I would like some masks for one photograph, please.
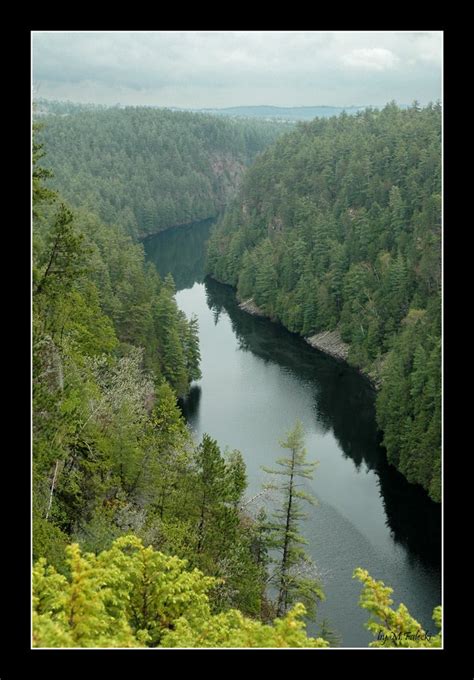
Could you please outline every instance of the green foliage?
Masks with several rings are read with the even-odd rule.
[[[191,438],[179,410],[176,397],[187,393],[191,381],[200,378],[198,329],[196,319],[187,320],[174,301],[175,287],[171,278],[162,282],[153,267],[145,264],[143,248],[114,227],[105,225],[93,213],[84,210],[73,213],[56,194],[42,191],[44,176],[37,164],[43,155],[39,146],[35,146],[34,234],[33,377],[33,466],[34,558],[45,557],[63,573],[65,567],[62,548],[72,536],[94,553],[108,547],[113,539],[129,530],[159,534],[173,548],[162,526],[173,527],[178,536],[192,514],[194,474]],[[189,498],[187,505],[181,502],[183,494]]]
[[[322,648],[330,646],[323,638],[309,638],[305,631],[305,625],[301,618],[305,615],[306,611],[303,605],[299,603],[282,618],[275,620],[273,626],[265,625],[259,622],[246,618],[238,610],[231,610],[201,622],[199,626],[193,629],[185,618],[178,621],[175,631],[167,634],[164,639],[164,646],[170,647],[257,648]]]
[[[209,573],[219,573],[219,563],[237,540],[239,525],[238,505],[246,486],[245,470],[242,466],[243,461],[239,453],[235,452],[227,464],[216,442],[206,433],[195,453],[196,473],[195,491],[197,500],[196,527],[197,542],[196,547],[196,556],[197,564]]]
[[[282,443],[292,457],[279,459],[282,499],[270,522],[263,511],[255,518],[245,512],[246,469],[240,451],[222,453],[216,441],[205,434],[200,444],[194,442],[176,402],[200,376],[198,326],[177,308],[172,276],[162,281],[130,234],[145,229],[210,213],[223,205],[238,174],[234,163],[247,162],[273,134],[228,121],[222,126],[206,116],[173,118],[170,112],[73,110],[66,126],[63,117],[47,121],[48,150],[53,145],[59,186],[67,186],[68,197],[82,207],[72,212],[61,197],[43,184],[51,173],[37,164],[44,154],[35,137],[33,156],[33,467],[34,647],[220,647],[325,647],[326,640],[306,637],[302,618],[323,595],[298,533],[301,500],[312,501],[295,480],[310,477],[314,464],[307,463],[299,424]],[[223,267],[221,243],[212,242],[209,258],[271,314],[280,315],[292,330],[337,324],[344,317],[348,336],[353,336],[352,315],[377,304],[374,296],[365,293],[379,276],[392,297],[390,316],[379,322],[376,313],[365,330],[371,342],[354,344],[365,358],[375,356],[383,337],[394,356],[386,361],[387,383],[396,382],[401,395],[416,402],[416,408],[403,407],[404,430],[401,435],[386,425],[387,449],[401,451],[399,463],[413,479],[429,485],[433,496],[438,493],[439,470],[423,437],[427,428],[435,445],[438,400],[439,322],[436,303],[422,307],[438,285],[432,257],[426,256],[426,227],[437,214],[437,199],[417,214],[417,228],[425,250],[418,267],[424,284],[416,292],[421,311],[406,306],[415,283],[410,278],[411,251],[399,242],[396,254],[388,240],[371,270],[362,260],[353,262],[340,239],[341,224],[331,217],[300,222],[295,243],[285,242],[281,231],[292,212],[286,188],[282,217],[272,216],[271,230],[260,240],[263,223],[254,204],[244,211],[243,232],[233,235]],[[150,182],[133,211],[122,200],[125,173],[133,157],[138,193],[161,153],[171,173],[159,179],[161,195]],[[391,191],[388,221],[401,236],[412,206],[403,192]],[[371,252],[372,222],[362,209],[356,218],[360,258]],[[268,601],[265,590],[275,550],[283,553],[271,575],[280,592],[276,608]],[[395,313],[403,320],[402,347],[383,331]],[[353,164],[354,178],[347,192],[367,191],[364,165]],[[380,419],[390,421],[391,396],[382,395]],[[294,213],[311,218],[312,204],[302,197]],[[427,455],[414,467],[408,452],[415,445]],[[145,146],[134,146],[143,121]],[[254,203],[258,197],[249,183],[246,190]],[[77,145],[77,154],[69,152],[69,144]],[[277,612],[281,618],[266,626]],[[118,172],[117,157],[125,161]]]
[[[199,333],[198,320],[196,316],[192,315],[188,323],[183,324],[184,342],[186,361],[186,368],[189,381],[199,380],[202,376],[200,369],[200,360],[201,358],[199,346]]]
[[[74,606],[65,599],[61,616],[51,618],[43,609],[36,612],[38,644],[48,646],[137,646],[146,639],[156,643],[161,632],[151,620],[145,624],[137,603],[131,629],[129,612],[120,614],[116,631],[108,618],[115,598],[123,597],[122,581],[113,582],[106,593],[101,568],[95,557],[130,531],[169,554],[185,557],[220,580],[210,595],[209,606],[216,611],[236,606],[253,615],[260,613],[265,574],[252,553],[253,524],[240,514],[240,502],[246,486],[245,466],[239,452],[232,452],[226,462],[215,442],[206,437],[200,447],[195,445],[177,404],[177,395],[185,395],[192,380],[200,379],[198,326],[195,317],[188,321],[175,303],[175,284],[170,275],[162,282],[155,270],[144,262],[143,248],[114,227],[106,225],[89,211],[77,211],[75,215],[57,198],[41,192],[37,182],[35,204],[33,382],[34,435],[33,464],[34,558],[44,558],[67,578],[74,571],[69,600],[78,602],[72,624],[69,608]],[[159,558],[143,552],[143,560],[133,568],[145,581]],[[76,551],[68,564],[64,557],[64,546],[72,539],[91,554],[83,557]],[[102,596],[90,603],[91,593],[100,588]],[[82,585],[81,572],[90,573],[92,579]],[[156,593],[143,595],[151,608]],[[77,580],[80,596],[72,589]],[[63,599],[68,590],[63,581]]]
[[[190,329],[184,317],[177,308],[173,296],[174,291],[164,285],[153,307],[153,314],[158,344],[159,365],[162,374],[176,390],[179,396],[186,394],[190,382],[187,370],[188,362],[189,343],[190,337],[195,338],[195,329]],[[192,368],[192,374],[195,375],[193,363]],[[189,366],[192,363],[189,357]]]
[[[59,572],[64,573],[66,567],[64,551],[68,542],[68,536],[52,523],[42,518],[40,514],[36,511],[33,521],[33,561],[43,558]]]
[[[53,215],[51,226],[46,230],[42,249],[36,248],[36,257],[33,262],[34,308],[36,331],[45,335],[51,335],[54,340],[64,335],[64,324],[69,320],[71,313],[69,308],[73,303],[74,290],[76,282],[80,281],[84,273],[86,252],[83,246],[83,236],[78,232],[73,223],[73,214],[62,202]]]
[[[127,581],[126,615],[135,634],[140,633],[150,646],[157,646],[164,632],[172,626],[174,621],[184,616],[192,624],[210,615],[210,610],[206,593],[215,582],[213,578],[205,576],[197,570],[189,571],[185,570],[186,562],[175,557],[170,557],[155,551],[151,547],[145,548],[139,539],[132,537],[122,537],[115,541],[111,550],[100,554],[96,560],[106,570],[115,567]]]
[[[403,603],[394,611],[391,607],[393,600],[389,597],[393,591],[391,587],[386,587],[383,582],[374,580],[365,569],[358,568],[354,570],[353,578],[357,578],[364,585],[359,603],[362,608],[367,610],[371,615],[366,627],[377,637],[369,646],[374,647],[433,648],[441,647],[441,632],[431,635],[424,631],[420,623],[413,618]],[[437,606],[433,612],[433,619],[437,628],[441,629],[441,607]]]
[[[440,398],[437,386],[440,381],[440,361],[435,349],[440,337],[440,325],[435,319],[440,310],[441,172],[441,108],[439,104],[401,110],[391,103],[380,111],[368,109],[353,116],[341,116],[299,124],[296,130],[281,137],[258,157],[244,176],[238,196],[214,228],[208,247],[207,271],[218,280],[236,287],[239,300],[253,299],[264,312],[294,332],[308,336],[324,330],[337,330],[350,347],[349,361],[384,385],[378,400],[379,422],[384,431],[388,456],[411,481],[421,483],[435,501],[440,501]],[[428,312],[430,328],[418,339],[417,361],[413,361],[416,349],[404,321],[415,309]],[[401,367],[399,355],[408,353],[412,358]],[[431,366],[423,368],[422,349]]]
[[[230,501],[233,502],[236,507],[241,500],[243,494],[247,487],[247,476],[245,463],[242,455],[239,450],[234,450],[229,454],[227,464],[228,490],[228,496]]]
[[[305,612],[303,605],[298,605],[283,619],[276,621],[273,627],[246,618],[236,609],[216,616],[212,615],[207,592],[218,583],[215,578],[204,576],[198,569],[186,570],[186,562],[174,556],[168,556],[147,547],[135,536],[129,535],[116,539],[110,549],[95,555],[91,553],[82,554],[77,543],[66,547],[69,576],[61,575],[42,558],[35,565],[33,575],[33,646],[38,647],[183,647],[324,647],[328,644],[320,638],[307,638],[301,618]]]
[[[302,547],[307,541],[298,533],[299,523],[306,515],[301,509],[301,500],[313,504],[316,500],[302,488],[301,479],[312,479],[312,474],[318,462],[306,462],[307,452],[304,446],[304,435],[302,423],[298,420],[279,445],[291,452],[290,457],[276,459],[279,469],[263,468],[269,474],[281,476],[283,480],[278,484],[268,484],[268,488],[274,488],[280,493],[281,499],[273,512],[273,520],[267,524],[267,532],[266,543],[268,548],[282,554],[274,560],[275,568],[271,577],[278,591],[276,610],[278,616],[284,615],[295,602],[301,601],[305,604],[309,614],[315,616],[315,602],[324,597],[320,583],[314,572],[314,566]]]
[[[34,558],[45,558],[62,573],[68,574],[63,548],[71,537],[94,554],[110,548],[111,543],[131,530],[170,553],[184,556],[221,579],[209,602],[215,611],[235,605],[252,614],[260,612],[264,574],[252,556],[252,528],[241,523],[239,505],[246,486],[245,466],[239,452],[233,452],[226,463],[216,443],[207,438],[199,448],[195,446],[177,405],[177,394],[185,395],[191,381],[200,378],[198,330],[195,317],[188,321],[176,306],[174,281],[168,276],[163,283],[155,272],[144,264],[143,249],[89,213],[81,212],[73,221],[72,212],[60,209],[61,220],[39,203],[41,222],[35,221],[40,237],[36,251],[37,284],[34,295]],[[85,594],[83,614],[98,632],[93,644],[136,646],[149,635],[154,641],[159,632],[148,625],[147,632],[132,634],[124,623],[113,635],[103,618],[110,608],[107,598],[89,611]],[[72,631],[39,612],[39,645],[91,646],[93,631]],[[80,243],[86,266],[80,268],[75,265]],[[111,585],[111,597],[119,596]]]
[[[409,481],[423,484],[434,501],[441,502],[441,452],[440,448],[441,430],[441,345],[439,336],[440,310],[438,304],[433,304],[427,311],[412,309],[402,323],[402,330],[394,342],[383,369],[383,383],[377,402],[377,419],[384,432],[384,445],[387,450],[388,460],[396,465]]]
[[[66,548],[70,573],[69,578],[57,574],[53,567],[47,566],[43,558],[36,563],[33,574],[33,603],[34,607],[33,628],[33,645],[39,647],[133,647],[140,646],[127,621],[123,605],[127,592],[127,581],[115,564],[110,564],[107,570],[103,568],[98,559],[92,554],[81,555],[78,544],[72,544]]]
[[[286,128],[282,125],[257,121],[224,119],[207,115],[142,107],[110,108],[70,106],[66,115],[58,115],[56,109],[42,118],[41,138],[48,153],[48,162],[54,173],[54,187],[76,207],[95,211],[104,223],[120,225],[123,232],[135,236],[156,232],[174,225],[189,223],[217,215],[233,195],[244,168]]]

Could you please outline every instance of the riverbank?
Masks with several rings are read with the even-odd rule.
[[[334,330],[335,331],[324,331],[309,337],[306,337],[305,340],[309,345],[334,357],[343,360],[347,362],[350,346],[342,340],[338,331]]]
[[[388,463],[377,432],[374,409],[375,393],[368,380],[343,362],[311,347],[300,335],[290,332],[279,323],[268,323],[268,319],[239,308],[234,288],[206,277],[204,284],[182,290],[177,295],[178,305],[188,317],[194,314],[198,317],[203,378],[199,383],[200,390],[186,406],[186,419],[198,438],[207,432],[222,445],[242,452],[247,468],[250,498],[258,494],[265,479],[260,466],[271,466],[281,452],[274,444],[298,417],[304,425],[308,453],[320,462],[313,480],[308,480],[308,491],[319,499],[319,504],[305,524],[302,532],[308,542],[308,550],[322,572],[331,574],[325,583],[327,598],[320,606],[320,615],[329,618],[347,647],[367,645],[365,621],[358,617],[353,590],[352,570],[362,559],[364,568],[382,573],[391,586],[407,592],[425,627],[430,625],[432,609],[439,601],[436,577],[431,576],[438,564],[439,542],[433,539],[433,526],[439,514],[420,487],[411,485]],[[429,553],[432,566],[425,566]],[[249,296],[242,296],[241,303],[248,302]],[[412,563],[422,574],[414,573]]]
[[[338,330],[324,331],[311,336],[303,338],[311,347],[345,363],[356,369],[359,373],[367,379],[375,391],[380,390],[382,382],[380,375],[381,364],[371,371],[366,371],[359,367],[353,366],[348,360],[350,349],[350,345],[343,341]],[[238,301],[238,307],[243,311],[251,315],[266,318],[273,322],[277,321],[281,322],[269,316],[260,308],[256,304],[252,297],[244,301]]]
[[[264,317],[268,316],[255,304],[253,298],[248,299],[248,300],[240,302],[238,305],[240,309],[254,316]]]
[[[176,281],[178,307],[190,318],[192,314],[198,318],[202,377],[186,404],[186,420],[198,442],[206,432],[221,445],[241,451],[246,465],[250,498],[260,493],[263,479],[262,466],[271,466],[281,452],[276,443],[297,418],[304,424],[307,451],[320,462],[313,480],[306,480],[307,490],[320,500],[301,529],[308,543],[307,550],[322,572],[329,575],[325,583],[326,600],[319,605],[320,617],[329,619],[341,637],[343,647],[365,647],[373,638],[364,626],[366,614],[357,607],[352,571],[360,563],[371,572],[381,574],[395,591],[402,591],[424,627],[430,626],[433,607],[439,604],[439,512],[419,487],[410,484],[388,463],[376,429],[374,406],[375,393],[369,382],[354,369],[314,348],[298,334],[291,333],[280,323],[267,323],[267,319],[240,310],[233,287],[204,276],[206,230],[184,229],[163,232],[147,243],[147,258],[155,263],[163,279],[170,272]],[[240,299],[241,304],[251,298],[250,293]]]

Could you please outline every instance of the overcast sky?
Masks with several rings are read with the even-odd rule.
[[[382,105],[393,99],[400,104],[409,104],[416,99],[423,104],[441,99],[442,32],[189,32],[34,32],[32,37],[33,51],[33,84],[35,97],[107,104],[149,105],[205,108],[263,104],[282,106],[322,105]]]

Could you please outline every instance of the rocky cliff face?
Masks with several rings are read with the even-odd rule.
[[[243,174],[245,170],[245,164],[241,161],[230,155],[217,154],[213,154],[210,159],[210,164],[216,180],[215,187],[218,201],[222,207],[226,206],[228,203],[236,194],[240,185]]]
[[[142,230],[138,235],[138,239],[142,240],[167,230],[179,227],[184,227],[209,219],[216,218],[237,194],[246,166],[242,161],[231,155],[217,154],[213,154],[209,159],[209,163],[213,176],[210,180],[212,186],[211,201],[212,205],[207,214],[194,214],[191,219],[184,222],[171,223],[155,229],[150,229]],[[209,180],[209,172],[207,176]]]

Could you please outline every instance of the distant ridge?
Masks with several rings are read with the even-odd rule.
[[[369,107],[368,105],[360,106],[348,106],[342,107],[324,105],[318,106],[283,107],[267,105],[260,105],[258,106],[241,106],[222,108],[193,108],[189,109],[175,108],[172,110],[189,110],[195,112],[206,113],[214,115],[261,118],[275,120],[310,120],[316,117],[325,118],[339,115],[344,111],[349,115],[353,115]]]
[[[145,105],[132,108],[142,108],[165,109],[170,111],[199,113],[217,116],[223,116],[239,118],[257,118],[269,121],[275,121],[292,122],[337,116],[344,112],[349,115],[355,115],[366,108],[381,109],[382,106],[363,105],[335,106],[328,105],[284,107],[269,105],[240,106],[219,108],[173,107],[158,105]],[[46,115],[54,115],[65,116],[91,110],[122,109],[131,106],[118,103],[114,105],[76,103],[68,101],[49,100],[42,98],[36,98],[34,114],[36,118]],[[407,109],[408,105],[400,104],[399,109]]]

